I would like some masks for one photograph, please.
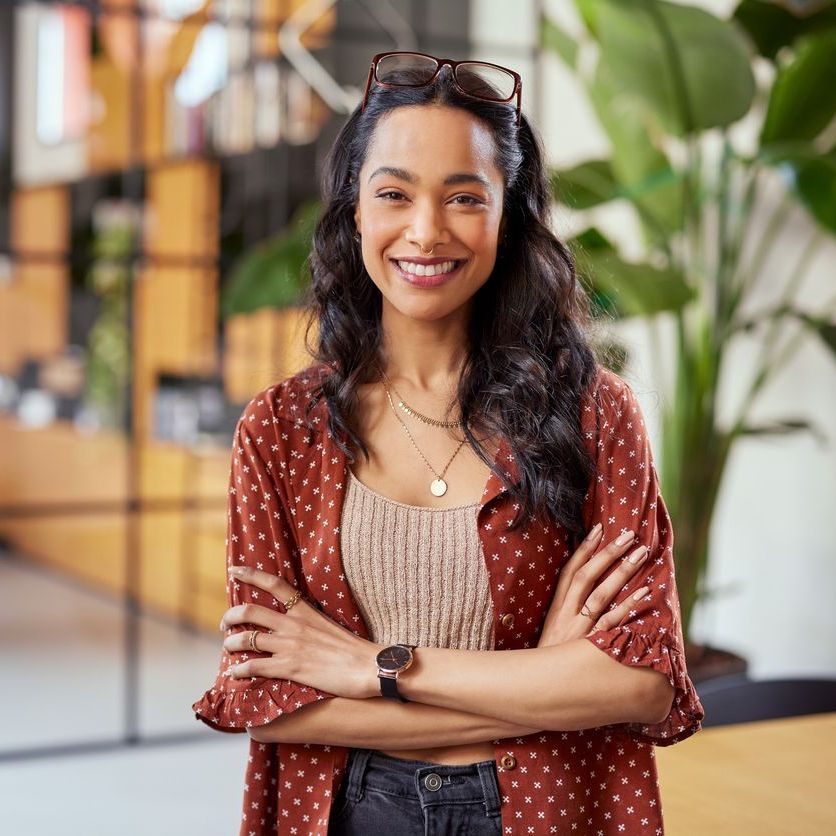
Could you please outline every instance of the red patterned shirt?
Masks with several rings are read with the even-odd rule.
[[[605,544],[626,530],[635,530],[638,543],[648,546],[648,559],[615,597],[614,607],[645,584],[651,588],[618,627],[589,634],[588,641],[623,664],[662,670],[676,690],[670,715],[657,724],[624,723],[573,731],[546,731],[494,741],[504,834],[663,834],[663,822],[653,745],[670,745],[701,729],[702,708],[686,669],[672,552],[673,532],[659,488],[643,418],[632,389],[617,375],[601,367],[580,405],[583,437],[598,467],[585,498],[584,523],[587,530],[600,520]],[[230,472],[226,564],[249,565],[282,575],[318,604],[325,614],[363,638],[370,637],[342,571],[339,530],[349,461],[328,433],[324,398],[313,411],[309,429],[303,418],[308,395],[328,366],[313,366],[257,394],[246,407],[235,429]],[[534,648],[555,590],[559,571],[570,555],[565,529],[550,519],[531,518],[516,531],[505,530],[517,507],[499,477],[491,472],[477,511],[479,536],[490,579],[496,650]],[[240,836],[326,836],[331,803],[345,774],[348,746],[250,742]],[[215,684],[193,705],[197,717],[221,732],[244,732],[332,694],[290,680],[223,677],[222,671],[254,654],[223,651]],[[228,579],[229,606],[251,601],[278,610],[278,602],[259,588]],[[515,483],[519,477],[508,442],[502,438],[495,462]]]

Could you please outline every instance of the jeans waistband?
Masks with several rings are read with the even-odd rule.
[[[366,787],[393,795],[414,799],[424,807],[441,804],[484,802],[487,815],[499,814],[500,800],[495,761],[489,760],[462,765],[449,765],[424,761],[396,758],[371,749],[352,748],[347,765],[345,778],[348,797],[353,801],[359,801]]]

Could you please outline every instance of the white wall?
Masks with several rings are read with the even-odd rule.
[[[761,395],[751,415],[760,420],[800,417],[811,419],[828,437],[824,447],[808,435],[741,441],[731,456],[715,517],[708,585],[724,593],[699,604],[693,622],[693,638],[740,652],[749,659],[752,676],[836,675],[836,607],[832,606],[836,575],[836,363],[825,347],[809,337],[793,361]],[[608,144],[578,84],[557,58],[546,54],[542,60],[542,90],[537,109],[526,95],[524,78],[523,107],[538,120],[552,165],[564,166],[607,153]],[[640,398],[658,458],[658,402],[665,392],[654,377],[645,323],[628,320],[616,328],[634,357],[627,377]],[[770,257],[753,302],[759,310],[775,298],[813,228],[803,209],[792,213]],[[478,19],[478,36],[488,42],[502,41],[502,32],[530,31],[526,16],[511,15],[524,4],[479,0],[470,4]],[[760,343],[742,339],[730,354],[722,397],[726,416],[737,410]],[[830,239],[812,266],[799,297],[802,307],[815,312],[823,299],[833,299],[836,246]],[[635,221],[626,207],[615,204],[594,213],[594,220],[622,245],[626,257],[640,256]],[[774,207],[780,184],[773,177],[752,226],[756,236]],[[569,29],[578,25],[569,0],[547,0],[547,12]],[[556,233],[566,236],[587,224],[565,210],[556,216]],[[716,14],[726,14],[736,4],[728,0],[693,2]],[[755,136],[756,121],[741,126],[743,138]],[[662,333],[671,336],[670,322],[662,321]]]

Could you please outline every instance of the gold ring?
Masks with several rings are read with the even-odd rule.
[[[283,602],[283,606],[286,612],[299,601],[302,596],[301,590],[297,590],[295,594],[286,602]]]
[[[589,611],[588,605],[586,602],[581,609],[580,614],[593,620],[594,621],[596,617]],[[588,612],[583,612],[585,608]]]
[[[251,649],[255,652],[261,652],[257,646],[256,641],[256,637],[259,631],[255,630],[250,632],[250,638],[249,640]]]

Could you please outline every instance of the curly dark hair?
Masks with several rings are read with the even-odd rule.
[[[355,238],[354,212],[359,193],[358,176],[379,119],[396,107],[437,104],[459,108],[475,115],[492,131],[496,164],[503,175],[505,233],[492,274],[473,296],[467,355],[456,391],[466,441],[518,500],[519,509],[509,527],[516,528],[526,515],[548,514],[578,540],[583,534],[581,509],[595,467],[580,434],[580,398],[593,379],[598,365],[588,338],[589,301],[577,278],[571,252],[550,230],[551,192],[541,139],[523,114],[517,127],[515,109],[507,104],[484,101],[459,92],[445,66],[433,85],[395,89],[373,86],[364,112],[358,105],[341,128],[325,161],[321,186],[325,205],[315,228],[308,264],[312,276],[305,302],[308,311],[305,339],[312,356],[327,367],[308,405],[309,411],[324,396],[328,407],[328,430],[352,463],[354,446],[369,458],[368,448],[355,430],[358,385],[375,381],[384,362],[381,353],[381,294],[364,267],[360,247]],[[510,483],[471,430],[506,437],[521,476],[519,486]]]

